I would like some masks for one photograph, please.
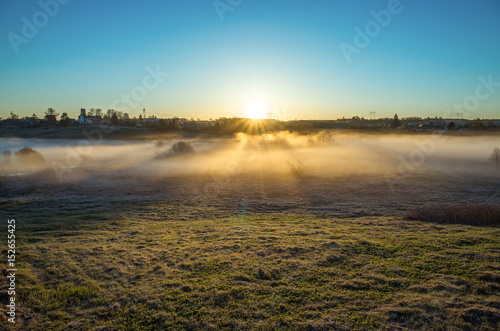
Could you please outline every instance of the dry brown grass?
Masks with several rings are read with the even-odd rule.
[[[463,204],[461,205],[430,205],[415,207],[408,211],[404,218],[408,220],[419,220],[423,221],[450,224],[455,224],[476,225],[483,226],[500,225],[500,206],[488,204]]]

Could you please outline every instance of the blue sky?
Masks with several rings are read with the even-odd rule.
[[[39,1],[4,0],[0,4],[0,117],[7,117],[11,110],[23,117],[35,113],[40,117],[49,106],[76,118],[80,108],[116,108],[137,117],[145,107],[149,115],[209,118],[244,116],[244,106],[258,97],[278,119],[332,119],[357,115],[366,117],[375,110],[378,117],[405,116],[442,116],[456,104],[458,108],[476,92],[480,76],[500,83],[500,1],[492,0],[466,1],[462,0],[426,1],[422,0],[360,1],[345,0],[285,1],[237,0],[219,0],[230,9],[222,14],[222,21],[211,0],[81,1],[41,0],[54,11],[53,17],[44,13]],[[344,42],[355,47],[355,28],[365,29],[375,19],[370,13],[397,7],[387,24],[371,31],[370,43],[351,55],[349,63],[340,46]],[[464,112],[467,118],[500,118],[500,86],[495,86],[489,96]],[[38,23],[36,36],[23,36],[24,16],[30,24]],[[160,80],[153,80],[147,68],[161,71]],[[129,96],[130,102],[121,101]]]

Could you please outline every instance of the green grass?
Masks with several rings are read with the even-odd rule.
[[[500,228],[450,224],[446,225],[402,220],[396,217],[322,218],[313,215],[255,214],[213,219],[209,212],[185,220],[173,211],[183,207],[178,205],[154,203],[109,211],[64,211],[54,215],[54,208],[31,205],[25,201],[26,213],[18,219],[17,239],[19,319],[18,329],[43,330],[101,329],[126,330],[176,329],[181,330],[216,329],[272,330],[278,328],[304,330],[342,329],[349,330],[378,329],[419,329],[494,330],[500,327]],[[3,203],[6,212],[16,209],[22,202]]]

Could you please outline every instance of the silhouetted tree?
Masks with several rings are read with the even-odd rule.
[[[66,127],[69,123],[70,122],[69,119],[68,115],[65,111],[61,116],[60,121],[60,125],[63,125],[61,126]]]
[[[111,116],[111,123],[114,125],[118,124],[119,122],[118,116],[116,112],[113,112]]]
[[[10,119],[19,119],[19,116],[13,112],[11,110],[10,115]]]
[[[46,112],[45,110],[45,114],[50,116],[52,115],[56,117],[60,114],[57,112],[56,111],[56,110],[52,108],[48,108]]]
[[[400,126],[400,121],[397,114],[395,114],[394,117],[393,121],[391,123],[391,128],[396,128]]]
[[[108,109],[106,112],[106,116],[105,114],[104,118],[111,119],[113,114],[116,111],[113,109]]]

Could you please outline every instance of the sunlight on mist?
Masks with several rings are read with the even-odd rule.
[[[498,177],[500,173],[487,159],[489,154],[498,144],[496,137],[448,137],[442,142],[435,142],[431,135],[416,136],[383,136],[356,134],[334,134],[326,131],[310,135],[301,135],[285,132],[257,135],[238,134],[234,138],[192,139],[181,139],[192,146],[194,153],[187,155],[173,155],[160,159],[154,158],[158,148],[152,140],[128,142],[106,141],[99,145],[84,144],[73,140],[51,140],[4,139],[2,153],[10,149],[11,155],[4,154],[0,172],[1,176],[22,173],[33,173],[46,169],[64,171],[69,177],[74,169],[83,172],[85,177],[97,172],[125,173],[131,176],[168,176],[217,174],[223,176],[295,176],[299,173],[304,176],[325,177],[329,178],[345,176],[382,175],[408,169],[412,172],[435,172],[447,175],[456,174],[480,174]],[[27,163],[15,156],[15,151],[24,146],[30,146],[42,155],[45,160],[45,165]],[[162,149],[167,150],[180,140],[168,140],[163,142]]]

